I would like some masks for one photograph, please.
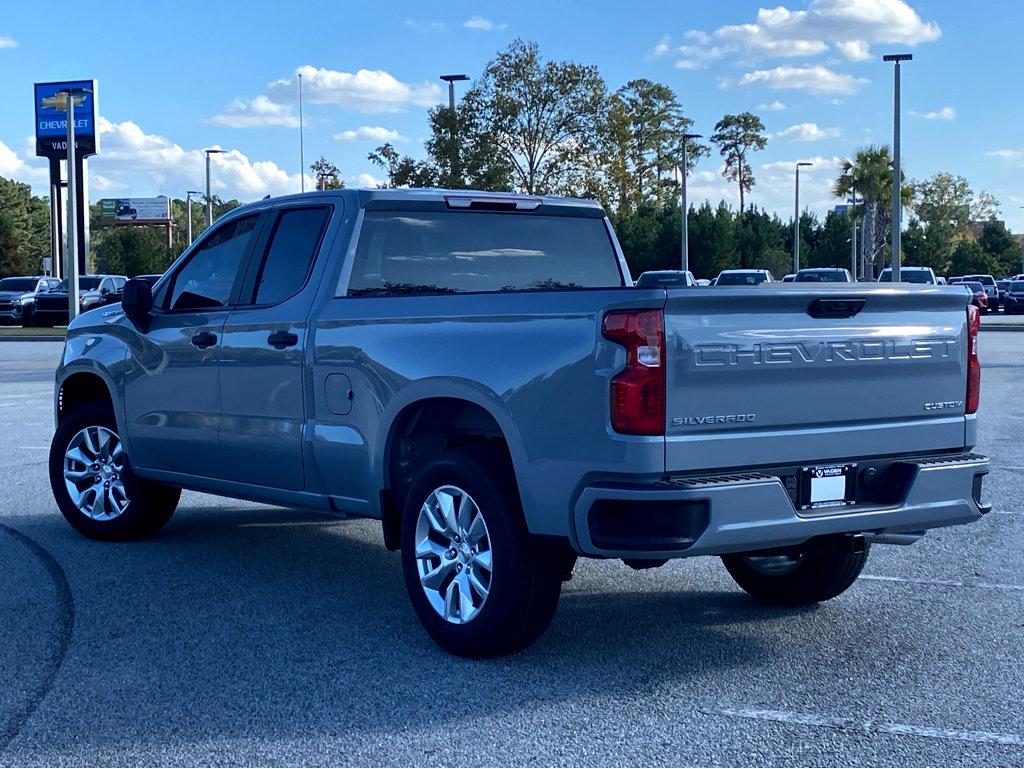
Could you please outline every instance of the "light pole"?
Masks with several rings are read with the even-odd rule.
[[[900,269],[901,261],[901,176],[900,129],[900,62],[912,60],[912,54],[892,54],[883,56],[883,61],[894,62],[894,117],[893,162],[893,187],[892,220],[891,278],[893,283],[901,281]]]
[[[795,203],[794,226],[793,267],[793,274],[799,271],[799,259],[800,223],[799,187],[800,175],[800,168],[812,166],[812,163],[806,161],[796,162],[795,171]]]
[[[858,277],[857,252],[857,223],[855,215],[856,197],[855,188],[851,188],[852,202],[850,207],[851,229],[851,273],[854,280],[856,281]]]
[[[75,124],[75,97],[91,93],[90,89],[70,88],[59,91],[66,98],[67,146],[67,252],[66,257],[68,262],[65,274],[68,280],[69,324],[77,317],[79,308],[78,222],[76,213],[77,191],[78,180],[77,175]]]
[[[223,149],[206,149],[206,191],[207,213],[207,227],[212,226],[213,220],[212,194],[211,189],[211,154],[223,153]]]
[[[702,135],[691,133],[683,133],[682,138],[682,155],[680,201],[681,223],[681,269],[686,272],[689,268],[688,263],[688,213],[687,190],[687,140],[692,139],[702,138]]]
[[[454,84],[457,81],[467,81],[471,78],[464,74],[451,74],[440,76],[440,79],[448,83],[449,104],[449,108],[454,111],[455,107]]]
[[[304,154],[304,136],[303,113],[302,72],[298,73],[298,92],[299,114],[300,150],[300,191],[304,193],[305,189],[304,183],[305,177]]]
[[[191,195],[202,195],[202,193],[198,191],[188,190],[186,194],[187,222],[187,245],[191,245],[193,241],[192,215],[191,202]]]

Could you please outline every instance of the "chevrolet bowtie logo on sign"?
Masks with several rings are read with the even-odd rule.
[[[957,338],[931,338],[902,341],[890,339],[807,342],[758,343],[752,345],[718,344],[696,345],[693,349],[695,367],[720,367],[725,366],[748,367],[787,365],[846,364],[851,362],[946,359],[956,354]]]

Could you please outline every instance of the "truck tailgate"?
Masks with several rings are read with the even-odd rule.
[[[665,307],[666,373],[666,470],[672,472],[813,462],[964,448],[966,441],[965,397],[967,376],[966,293],[953,287],[883,287],[851,284],[806,286],[792,284],[743,288],[670,289]]]

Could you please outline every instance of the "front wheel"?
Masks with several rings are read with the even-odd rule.
[[[868,546],[863,551],[854,553],[834,552],[810,552],[787,555],[763,556],[736,554],[722,556],[723,564],[738,585],[751,596],[766,603],[792,606],[813,604],[831,599],[841,594],[855,582],[868,558]]]
[[[75,408],[60,422],[52,441],[49,456],[49,473],[52,491],[59,508],[66,519],[79,533],[91,539],[119,541],[139,539],[153,534],[170,519],[178,504],[180,489],[140,478],[132,471],[109,405],[90,401]]]
[[[519,651],[533,642],[546,629],[556,609],[567,559],[564,552],[537,542],[528,534],[514,484],[500,464],[466,451],[448,451],[426,466],[412,483],[403,511],[401,555],[406,586],[417,617],[434,641],[451,653],[470,658],[494,657]]]

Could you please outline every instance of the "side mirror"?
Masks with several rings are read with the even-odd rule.
[[[100,288],[100,293],[101,295],[105,295],[109,293],[109,289],[105,286]]]
[[[152,287],[150,283],[144,280],[131,279],[126,282],[124,287],[121,301],[123,310],[128,318],[137,323],[144,321],[152,310],[153,304]]]

